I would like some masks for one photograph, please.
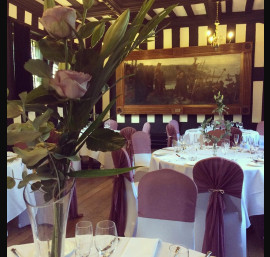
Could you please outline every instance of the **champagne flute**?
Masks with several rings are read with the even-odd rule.
[[[96,226],[95,233],[95,246],[99,254],[99,256],[109,257],[115,250],[117,246],[118,242],[118,238],[116,226],[114,222],[110,220],[102,220],[104,221],[99,221]]]
[[[90,255],[91,249],[93,242],[93,229],[91,221],[81,221],[76,224],[75,236],[76,246],[76,256],[81,257],[87,257]]]

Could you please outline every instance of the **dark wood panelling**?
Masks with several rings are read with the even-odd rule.
[[[198,26],[190,26],[189,29],[189,46],[198,46]]]
[[[227,34],[229,32],[233,32],[234,34],[234,35],[230,42],[233,43],[235,43],[235,38],[236,24],[228,24],[227,27]],[[226,43],[229,43],[229,40],[227,36],[226,41]]]
[[[263,81],[264,79],[264,67],[256,67],[254,68],[253,69],[253,74],[252,72],[253,80],[254,81]]]
[[[173,49],[175,47],[179,47],[180,45],[180,29],[178,28],[172,28],[172,45]]]

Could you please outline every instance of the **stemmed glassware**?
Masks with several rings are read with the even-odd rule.
[[[99,254],[99,256],[109,257],[115,250],[117,246],[118,242],[118,238],[116,226],[114,222],[110,220],[104,220],[102,221],[101,221],[96,224],[95,235],[95,246]]]
[[[76,246],[76,256],[81,257],[88,257],[90,254],[93,242],[93,229],[91,221],[81,221],[76,224],[75,236]]]
[[[239,140],[239,134],[234,134],[234,139],[233,137],[235,145],[237,147]]]

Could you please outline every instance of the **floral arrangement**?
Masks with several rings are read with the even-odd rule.
[[[212,120],[212,118],[206,119],[205,119],[201,125],[203,135],[206,140],[210,141],[215,145],[221,140],[226,137],[231,135],[231,125],[230,121],[222,120],[223,111],[227,113],[228,108],[223,102],[223,100],[224,96],[220,94],[220,90],[217,95],[214,95],[214,99],[216,103],[217,107],[213,111],[213,113],[218,113],[219,115],[219,120]],[[211,127],[213,131],[217,129],[224,129],[224,133],[219,137],[216,136],[208,133],[208,128]]]
[[[40,20],[48,34],[38,42],[43,58],[51,62],[64,63],[64,69],[58,70],[53,77],[51,68],[46,61],[32,59],[25,63],[24,68],[31,73],[42,78],[42,84],[28,93],[24,92],[19,95],[20,100],[7,100],[7,119],[22,116],[23,122],[9,125],[7,129],[7,145],[15,145],[12,150],[21,158],[26,167],[35,171],[29,174],[23,173],[21,178],[7,177],[7,187],[12,189],[15,185],[15,178],[20,180],[18,187],[21,188],[30,183],[33,191],[37,190],[44,191],[46,200],[59,199],[64,191],[68,178],[76,178],[110,176],[127,172],[131,168],[100,170],[89,170],[73,171],[70,167],[70,162],[80,160],[77,153],[85,143],[88,149],[96,151],[111,151],[116,150],[124,146],[125,140],[120,134],[102,127],[105,116],[110,109],[115,103],[116,99],[112,100],[102,113],[95,119],[89,121],[94,106],[104,93],[110,88],[107,83],[119,65],[128,54],[157,33],[157,25],[172,11],[176,5],[170,6],[146,23],[144,19],[155,0],[145,0],[134,19],[130,22],[130,9],[125,10],[106,31],[107,18],[92,22],[86,20],[87,11],[93,6],[95,0],[83,0],[83,13],[80,14],[70,7],[56,6],[54,0],[44,0],[44,12]],[[31,120],[27,114],[31,111],[39,114],[36,118]],[[52,250],[53,256],[60,256],[58,247]],[[57,111],[58,107],[63,107],[63,118]],[[85,38],[90,38],[91,45],[86,47]],[[23,143],[26,148],[15,147],[19,143]],[[73,43],[74,37],[78,39],[78,46]],[[80,26],[76,28],[76,20],[80,20]],[[52,118],[57,119],[57,126],[52,122]],[[57,232],[54,239],[57,240]],[[110,87],[116,86],[117,82]]]

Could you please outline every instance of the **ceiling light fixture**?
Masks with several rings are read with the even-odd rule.
[[[208,41],[211,45],[212,46],[216,49],[218,48],[222,39],[222,36],[219,35],[219,24],[220,24],[218,16],[219,5],[220,1],[216,1],[216,19],[214,23],[215,27],[215,31],[213,35],[210,30],[207,31]],[[230,43],[234,35],[234,33],[233,32],[229,32],[227,36],[229,40],[229,44]]]

